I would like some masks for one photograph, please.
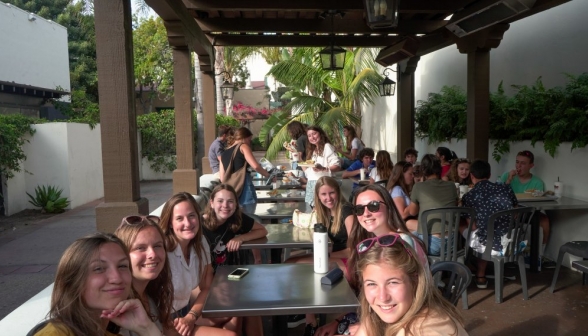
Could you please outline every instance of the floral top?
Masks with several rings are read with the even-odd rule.
[[[493,214],[499,211],[509,210],[517,206],[518,202],[512,189],[507,185],[494,183],[487,180],[482,180],[475,184],[473,188],[462,197],[462,203],[464,207],[469,207],[474,209],[476,213],[476,224],[477,228],[476,235],[480,243],[486,245],[488,219]],[[492,247],[494,251],[502,251],[501,237],[508,232],[509,219],[506,217],[497,218],[494,229],[495,230],[494,241]]]

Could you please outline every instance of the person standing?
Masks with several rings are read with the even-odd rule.
[[[230,127],[226,125],[222,125],[218,127],[217,133],[217,137],[212,143],[209,149],[208,155],[209,161],[210,166],[212,170],[212,174],[220,178],[219,173],[219,164],[221,156],[224,151],[226,142]]]

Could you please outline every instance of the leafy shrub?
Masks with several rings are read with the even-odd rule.
[[[42,208],[42,213],[59,213],[64,212],[64,210],[70,203],[66,197],[61,197],[63,190],[56,187],[50,186],[37,186],[35,189],[35,197],[28,193],[27,194],[30,200],[28,202],[35,206]]]
[[[253,137],[252,140],[252,146],[254,150],[263,150],[265,149],[261,142],[259,137]]]
[[[217,129],[220,125],[225,125],[235,127],[240,127],[240,124],[238,120],[231,116],[227,116],[219,114],[215,114],[215,125]]]
[[[33,135],[35,131],[32,129],[31,124],[38,123],[41,121],[19,114],[4,115],[0,114],[0,175],[4,176],[8,179],[14,177],[14,172],[21,172],[21,162],[27,159],[23,151],[22,147],[27,140],[23,139],[27,133]]]

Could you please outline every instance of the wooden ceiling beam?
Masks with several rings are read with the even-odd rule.
[[[297,32],[314,33],[320,33],[331,32],[331,23],[329,20],[313,19],[299,19],[295,20],[281,19],[232,19],[217,18],[213,19],[195,19],[204,32],[258,32],[293,33]],[[373,30],[369,28],[363,19],[348,20],[344,19],[335,21],[334,28],[335,33],[361,33],[365,34],[378,33],[411,34],[426,34],[445,26],[448,21],[442,20],[414,20],[400,21],[398,27],[394,28]]]
[[[330,44],[332,37],[325,35],[247,35],[242,34],[226,35],[208,35],[211,41],[214,46],[248,46],[287,47],[324,47]],[[335,44],[342,47],[383,47],[394,43],[402,39],[397,36],[362,36],[337,36],[335,39]]]

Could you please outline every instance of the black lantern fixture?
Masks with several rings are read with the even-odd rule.
[[[230,79],[230,75],[227,71],[223,71],[220,73],[216,75],[220,75],[225,74],[225,79],[224,83],[220,86],[221,90],[221,93],[224,100],[232,99],[234,94],[234,88],[235,90],[234,84],[230,83],[228,80],[229,77]]]
[[[331,26],[332,30],[331,37],[331,44],[319,52],[321,62],[323,70],[343,70],[345,62],[346,50],[338,46],[335,46],[334,20],[334,16],[338,14],[342,15],[342,13],[333,9],[328,11],[322,15],[329,15],[331,18]]]
[[[395,92],[395,90],[396,82],[391,79],[387,76],[389,70],[390,71],[396,72],[397,71],[391,68],[385,68],[383,72],[383,74],[385,77],[381,84],[378,85],[380,94],[380,96],[393,96]]]
[[[372,29],[377,29],[395,27],[398,25],[398,8],[399,0],[364,0],[365,5],[367,14],[367,22],[368,26]]]

